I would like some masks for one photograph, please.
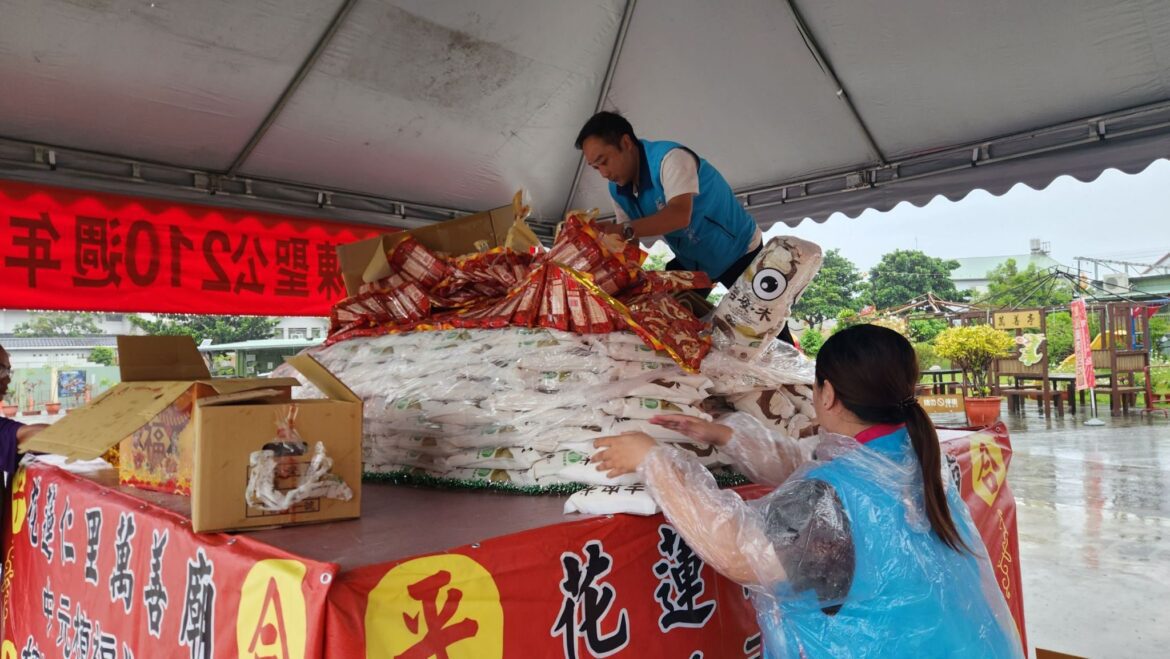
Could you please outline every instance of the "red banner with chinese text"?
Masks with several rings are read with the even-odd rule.
[[[331,590],[327,624],[326,656],[413,659],[436,657],[455,659],[634,657],[698,657],[745,658],[762,656],[762,639],[745,589],[719,575],[697,557],[661,515],[642,517],[620,515],[572,522],[498,538],[445,553],[365,567],[341,574]]]
[[[951,470],[951,477],[959,483],[960,494],[965,502],[987,550],[997,582],[1004,596],[1027,654],[1021,569],[1019,558],[1019,541],[1015,500],[1007,479],[1012,450],[1006,427],[1000,422],[988,429],[970,434],[942,443],[946,460]]]
[[[743,588],[716,573],[696,557],[661,515],[646,517],[619,515],[566,523],[458,548],[446,553],[364,567],[340,575],[329,595],[326,654],[332,657],[487,659],[522,657],[529,659],[584,659],[592,657],[713,657],[743,659],[763,657],[762,643],[753,608]],[[998,581],[1026,647],[1014,497],[1005,481],[1012,448],[1002,425],[991,432],[969,432],[942,443],[953,475],[987,548]],[[769,489],[753,485],[739,490],[746,499],[761,496]]]
[[[764,650],[752,607],[743,589],[705,566],[661,516],[613,515],[566,522],[460,547],[445,553],[369,565],[336,575],[336,566],[295,558],[242,536],[191,533],[185,518],[56,468],[34,463],[14,479],[11,512],[6,529],[3,605],[4,657],[17,656],[27,648],[46,656],[84,656],[81,643],[114,649],[97,657],[368,657],[431,659],[641,657],[652,656],[760,659]],[[1024,626],[1015,503],[1006,479],[1012,450],[1005,430],[1000,425],[989,431],[961,433],[943,442],[947,463],[988,550],[994,572],[1022,636]],[[753,486],[739,489],[747,499],[766,493],[768,488]]]
[[[53,466],[35,463],[20,469],[13,480],[9,514],[5,517],[2,601],[3,658],[60,656],[108,659],[175,657],[206,659],[213,657],[319,657],[324,638],[323,615],[328,591],[338,566],[300,559],[244,537],[221,534],[194,534],[184,517]]]
[[[1076,366],[1076,382],[1075,387],[1077,391],[1095,388],[1096,384],[1095,370],[1092,357],[1092,349],[1089,337],[1089,328],[1085,301],[1081,298],[1071,301],[1070,308],[1074,341],[1074,350]]]
[[[0,181],[0,276],[6,284],[0,294],[0,308],[81,311],[178,313],[293,316],[327,316],[333,303],[345,296],[335,246],[385,233],[381,229],[254,212],[5,181]]]

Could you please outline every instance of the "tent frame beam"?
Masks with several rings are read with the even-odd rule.
[[[812,31],[808,26],[794,0],[787,0],[787,4],[792,14],[793,20],[807,47],[818,66],[835,88],[835,94],[845,105],[860,130],[875,163],[883,165],[887,164],[886,156],[878,145],[871,131],[836,72]]]
[[[75,180],[104,181],[118,193],[139,189],[128,193],[162,197],[218,197],[217,201],[240,207],[263,207],[268,212],[281,212],[281,208],[293,209],[322,218],[339,216],[370,224],[408,228],[467,215],[470,211],[407,201],[338,188],[330,188],[262,177],[225,177],[218,173],[101,153],[32,142],[0,136],[0,177],[45,184],[76,185]],[[103,189],[102,185],[94,184],[88,187]]]
[[[255,132],[224,173],[228,177],[235,176],[282,112],[325,50],[357,2],[357,0],[344,0],[329,24],[284,90]]]
[[[594,114],[601,111],[604,107],[608,98],[630,24],[638,0],[627,0],[606,71],[595,106]],[[579,187],[585,164],[584,153],[579,156],[574,176],[561,214],[562,218],[570,209]]]
[[[890,186],[962,170],[1022,159],[1122,138],[1153,135],[1170,132],[1170,100],[1164,101],[974,143],[959,145],[926,153],[911,154],[884,164],[857,169],[842,170],[821,176],[737,190],[736,195],[749,211],[853,192],[863,189]]]

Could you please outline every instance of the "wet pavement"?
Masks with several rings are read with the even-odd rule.
[[[1092,658],[1170,656],[1170,421],[1162,416],[1109,417],[1105,409],[1102,427],[1083,426],[1084,416],[1045,419],[1032,409],[1025,415],[1006,415],[1014,450],[1008,478],[1017,500],[1026,625],[1031,646]]]

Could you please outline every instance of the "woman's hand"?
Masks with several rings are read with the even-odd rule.
[[[600,450],[592,456],[591,461],[599,471],[604,472],[611,478],[634,472],[651,450],[657,446],[657,441],[645,433],[635,432],[598,439],[593,443]]]
[[[710,422],[691,416],[678,414],[656,416],[650,419],[650,423],[672,430],[698,442],[718,446],[724,446],[729,442],[732,436],[732,431],[729,427]]]

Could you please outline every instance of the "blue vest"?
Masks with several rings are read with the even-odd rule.
[[[695,156],[698,162],[699,193],[694,197],[690,224],[685,228],[670,233],[664,236],[680,264],[689,270],[706,272],[713,280],[725,273],[735,261],[744,256],[756,230],[756,223],[735,197],[730,186],[718,171],[705,160]],[[664,209],[667,203],[661,181],[661,163],[667,153],[676,148],[686,148],[675,142],[640,140],[641,163],[636,196],[633,185],[619,186],[611,181],[609,188],[612,198],[632,220],[648,217]]]
[[[779,615],[758,615],[765,632],[765,650],[767,659],[846,657],[975,657],[986,659],[1023,657],[1021,642],[996,582],[982,542],[955,487],[947,486],[948,506],[962,538],[977,554],[959,553],[949,548],[930,529],[922,509],[917,527],[907,519],[906,493],[917,487],[916,501],[921,502],[921,484],[917,461],[906,429],[901,429],[809,470],[802,478],[820,480],[834,487],[850,522],[856,563],[848,594],[835,615],[826,614],[813,593],[792,593],[784,582],[775,591]],[[900,482],[889,482],[889,467],[883,470],[874,452],[899,466]]]

